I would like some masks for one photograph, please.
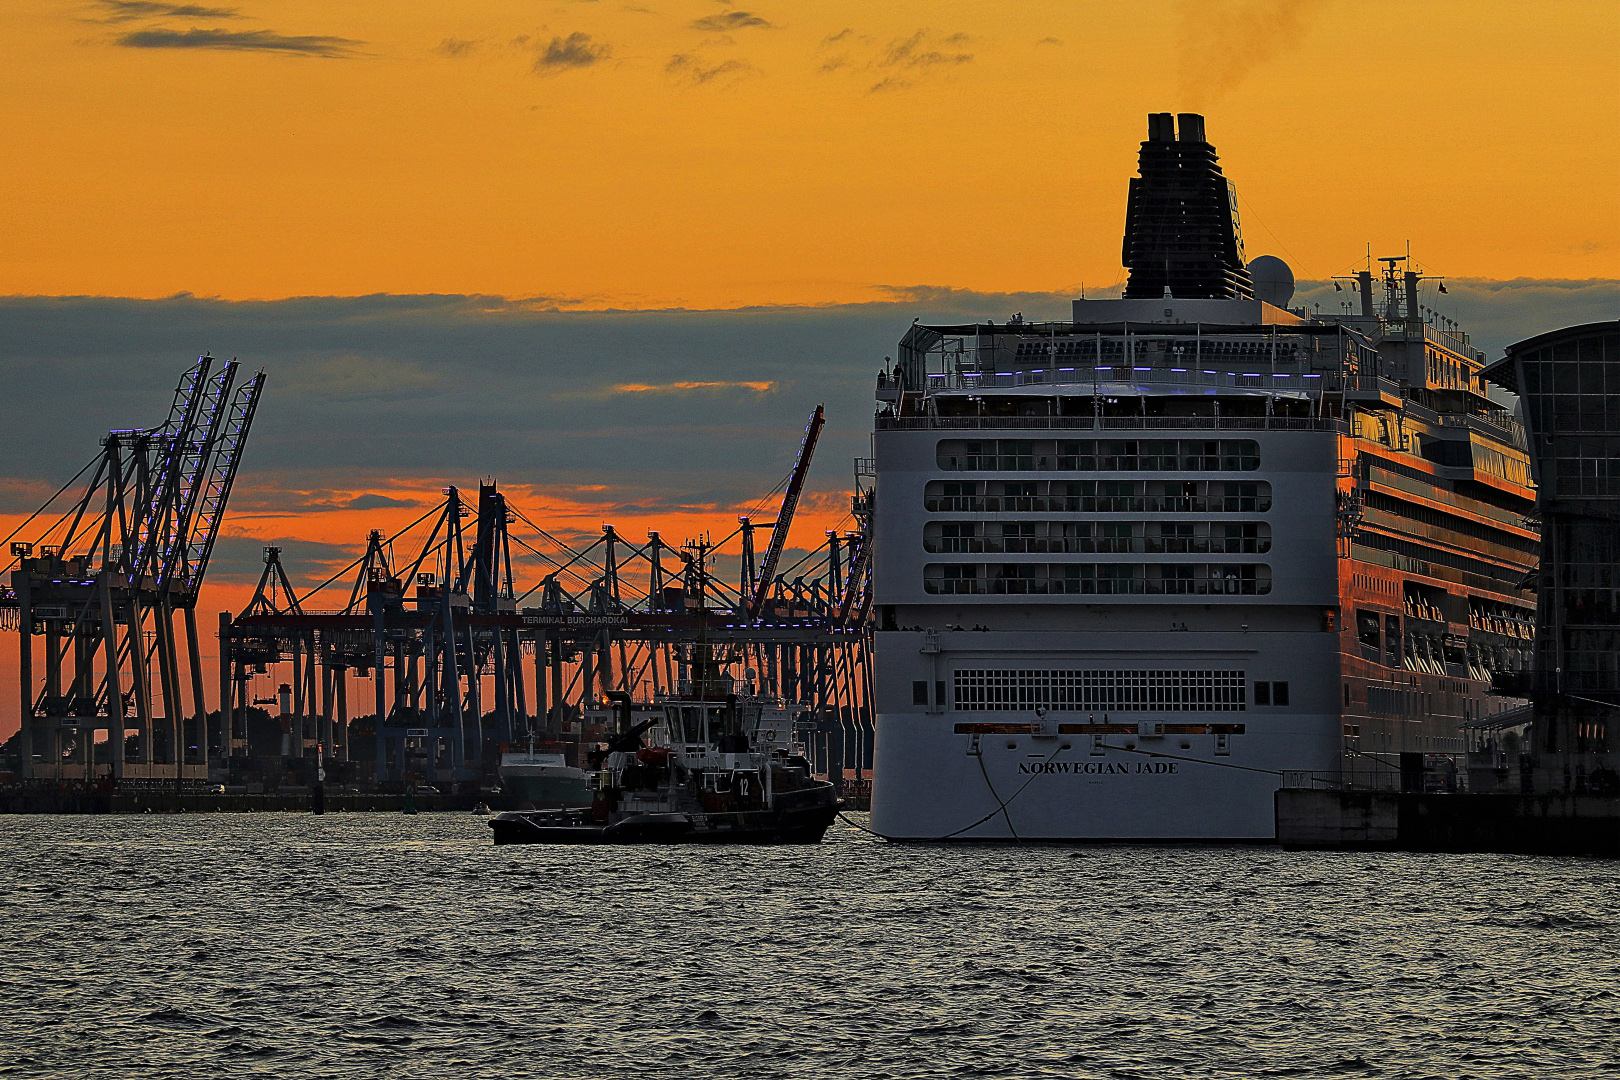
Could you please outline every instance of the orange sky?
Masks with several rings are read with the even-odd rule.
[[[1425,263],[1450,276],[1620,277],[1615,181],[1620,172],[1620,3],[1307,1],[974,3],[814,0],[733,8],[707,0],[324,3],[301,0],[219,0],[178,6],[145,0],[23,0],[0,6],[0,107],[9,164],[0,176],[0,293],[160,296],[183,291],[234,298],[431,291],[557,297],[579,306],[723,306],[874,299],[882,285],[934,284],[1003,291],[1115,283],[1125,185],[1149,110],[1199,109],[1243,198],[1250,252],[1279,251],[1307,278],[1350,268],[1367,241],[1391,250],[1409,238]],[[119,40],[160,46],[207,41],[241,48],[130,47]],[[179,6],[216,14],[162,14]]]

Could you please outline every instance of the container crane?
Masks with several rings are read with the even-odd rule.
[[[783,496],[783,501],[772,529],[771,537],[761,563],[753,594],[748,604],[747,614],[750,619],[759,618],[767,597],[792,524],[792,520],[803,490],[818,439],[825,422],[824,407],[818,404],[808,422],[797,459]]]

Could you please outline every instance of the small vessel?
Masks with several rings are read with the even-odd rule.
[[[593,797],[583,769],[568,765],[562,753],[536,752],[532,739],[526,752],[503,752],[498,768],[503,794],[521,809],[550,809],[589,806]]]
[[[764,703],[728,694],[722,699],[674,699],[666,702],[662,715],[635,723],[629,694],[612,692],[618,722],[610,743],[592,755],[591,797],[589,808],[505,812],[489,820],[495,844],[732,843],[818,843],[841,806],[833,784],[812,778],[810,765],[767,719]]]

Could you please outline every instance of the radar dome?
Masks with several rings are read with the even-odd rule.
[[[1295,278],[1289,266],[1280,258],[1270,255],[1260,255],[1247,264],[1256,297],[1260,300],[1280,308],[1287,308],[1294,292]]]

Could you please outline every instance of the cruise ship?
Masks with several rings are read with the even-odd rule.
[[[1123,255],[1129,278],[1119,298],[1074,300],[1071,321],[911,325],[878,382],[872,470],[876,476],[873,534],[877,723],[871,821],[874,832],[909,840],[1265,840],[1274,837],[1274,794],[1280,786],[1401,787],[1403,766],[1439,765],[1463,750],[1466,727],[1520,702],[1489,691],[1530,666],[1538,537],[1523,431],[1479,378],[1486,359],[1458,326],[1427,307],[1444,284],[1394,255],[1336,283],[1337,311],[1293,306],[1293,275],[1279,258],[1245,259],[1236,195],[1196,114],[1152,114],[1128,194]]]

